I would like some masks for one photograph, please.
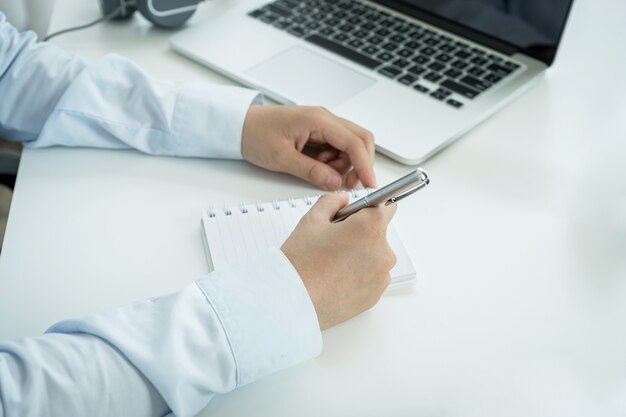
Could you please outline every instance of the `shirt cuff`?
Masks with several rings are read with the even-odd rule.
[[[262,104],[262,97],[258,92],[244,88],[200,83],[185,82],[181,86],[177,99],[173,115],[172,126],[179,144],[179,149],[185,149],[186,154],[211,158],[228,159],[242,159],[241,145],[243,126],[249,107],[253,104]]]
[[[242,273],[213,275],[197,282],[220,318],[231,346],[237,367],[237,387],[254,381],[262,377],[319,355],[322,348],[322,337],[315,309],[303,283],[295,269],[283,253],[275,247],[255,259],[238,266]]]
[[[193,416],[202,410],[216,393],[224,393],[265,376],[318,355],[322,347],[321,333],[313,305],[301,279],[289,261],[279,249],[272,249],[213,273],[174,294],[140,301],[126,306],[80,319],[63,321],[51,327],[47,333],[84,333],[97,336],[116,348],[158,391],[176,416]]]

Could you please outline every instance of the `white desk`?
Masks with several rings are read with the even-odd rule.
[[[402,202],[397,221],[418,269],[419,281],[415,289],[385,297],[372,311],[324,333],[325,348],[321,357],[214,400],[203,415],[222,416],[541,416],[623,416],[626,412],[626,167],[626,56],[624,52],[626,5],[618,0],[577,0],[556,65],[536,87],[425,165],[433,180],[428,190]],[[0,264],[0,337],[38,334],[55,321],[127,303],[132,300],[174,291],[207,272],[200,236],[199,211],[212,203],[263,200],[304,195],[314,190],[298,180],[262,171],[245,163],[148,157],[135,152],[59,148],[24,152]],[[138,17],[130,23],[110,23],[56,39],[61,46],[94,59],[110,51],[131,57],[155,77],[204,79],[213,83],[228,81],[171,52],[166,44],[169,33],[153,29]],[[59,0],[51,30],[86,22],[98,16],[96,1]],[[375,166],[381,183],[402,175],[408,168],[378,156]],[[202,5],[190,25],[210,19],[212,9],[229,4],[224,0]],[[602,57],[602,68],[591,65],[593,57]]]

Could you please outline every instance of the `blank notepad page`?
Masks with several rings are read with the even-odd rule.
[[[299,221],[317,200],[318,197],[302,197],[304,198],[253,204],[242,204],[238,206],[217,209],[213,208],[203,212],[202,220],[207,257],[210,270],[220,269],[231,263],[251,258],[264,249],[271,247],[280,247],[294,229]],[[398,287],[414,282],[416,274],[411,260],[392,222],[388,229],[387,239],[397,258],[397,263],[391,272],[391,282],[390,287]],[[352,200],[360,198],[367,194],[367,190],[357,190],[352,192]]]

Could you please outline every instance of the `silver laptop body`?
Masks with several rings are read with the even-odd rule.
[[[418,164],[442,149],[526,90],[552,62],[571,2],[567,0],[558,0],[556,10],[546,10],[542,0],[504,1],[511,10],[524,9],[513,16],[491,8],[476,9],[476,1],[412,0],[434,8],[448,4],[447,8],[429,12],[420,7],[400,1],[249,0],[221,4],[207,22],[172,35],[171,44],[174,50],[266,95],[280,103],[322,106],[369,129],[376,135],[377,151],[405,164]],[[545,13],[553,13],[552,24],[537,28],[523,20],[546,21]],[[537,4],[535,11],[528,11],[528,2]],[[542,16],[528,17],[533,12]]]

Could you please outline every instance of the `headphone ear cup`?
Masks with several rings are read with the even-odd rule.
[[[136,10],[135,3],[134,1],[126,0],[99,0],[99,1],[103,16],[106,16],[114,12],[121,7],[120,12],[111,18],[117,20],[122,20],[129,19],[133,15]]]
[[[155,25],[162,28],[174,28],[182,25],[194,14],[199,0],[137,0],[136,5],[137,9],[144,17]]]

